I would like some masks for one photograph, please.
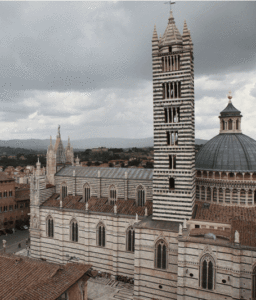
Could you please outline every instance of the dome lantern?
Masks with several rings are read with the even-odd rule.
[[[220,117],[219,115],[220,121],[220,134],[223,133],[241,133],[241,119],[242,117],[241,112],[234,107],[231,100],[233,98],[232,97],[231,90],[227,96],[229,100],[227,107],[224,110],[220,112]]]

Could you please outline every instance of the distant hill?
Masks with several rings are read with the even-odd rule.
[[[135,147],[139,148],[144,147],[153,147],[153,137],[148,138],[137,139],[119,138],[92,138],[76,140],[71,140],[71,144],[74,149],[84,149],[100,147],[115,148],[128,148]],[[21,140],[15,139],[17,140],[0,140],[0,147],[4,147],[21,148],[36,150],[47,150],[49,144],[51,143],[49,139],[40,140],[42,139],[33,139]],[[204,144],[208,140],[196,139],[196,144]],[[67,145],[67,141],[63,141],[64,148]],[[56,142],[53,140],[53,144]]]
[[[197,137],[195,140],[195,144],[199,145],[204,144],[208,142],[208,140],[201,139],[197,139]]]

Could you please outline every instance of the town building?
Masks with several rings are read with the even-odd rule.
[[[8,177],[4,174],[0,173],[0,230],[5,232],[7,229],[11,229],[21,225],[29,224],[30,200],[30,188],[27,186],[21,186],[16,188],[16,184],[14,179]]]
[[[89,265],[74,263],[67,263],[64,265],[60,265],[30,258],[7,254],[0,254],[0,261],[1,270],[0,275],[0,299],[5,300],[20,300],[24,299],[29,300],[41,300],[45,299],[50,300],[87,300],[87,280],[89,279],[91,266]]]
[[[117,276],[126,276],[134,279],[134,300],[201,299],[256,299],[256,248],[255,239],[256,229],[255,216],[256,212],[255,205],[256,142],[241,133],[241,113],[230,102],[220,115],[220,134],[208,142],[199,152],[195,161],[194,94],[194,60],[192,39],[185,20],[182,36],[178,31],[171,11],[167,27],[162,37],[158,37],[155,26],[152,41],[154,128],[154,169],[141,169],[84,167],[65,164],[63,147],[53,155],[53,145],[48,146],[49,162],[47,176],[35,173],[31,181],[31,253],[33,257],[64,264],[67,255],[77,256],[83,264],[92,264],[95,269]],[[51,169],[51,163],[55,158],[62,164]],[[59,140],[58,145],[62,145],[59,132]]]

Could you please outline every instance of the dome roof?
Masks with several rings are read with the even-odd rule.
[[[204,170],[240,172],[256,172],[256,141],[249,137],[241,133],[239,134],[232,134],[220,134],[216,136],[206,143],[200,150],[197,154],[196,159],[196,169],[200,170]]]
[[[225,116],[241,116],[241,112],[234,107],[232,103],[233,102],[229,102],[227,106],[224,110],[220,112],[220,115],[224,117]]]

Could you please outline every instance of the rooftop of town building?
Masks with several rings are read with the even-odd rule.
[[[45,299],[49,300],[53,300],[59,297],[83,276],[87,276],[88,272],[91,268],[91,266],[82,264],[73,263],[69,263],[65,265],[59,265],[26,257],[21,257],[9,254],[0,254],[0,262],[1,270],[5,271],[0,273],[0,299],[5,300],[24,300],[22,299],[31,300],[41,300]]]

